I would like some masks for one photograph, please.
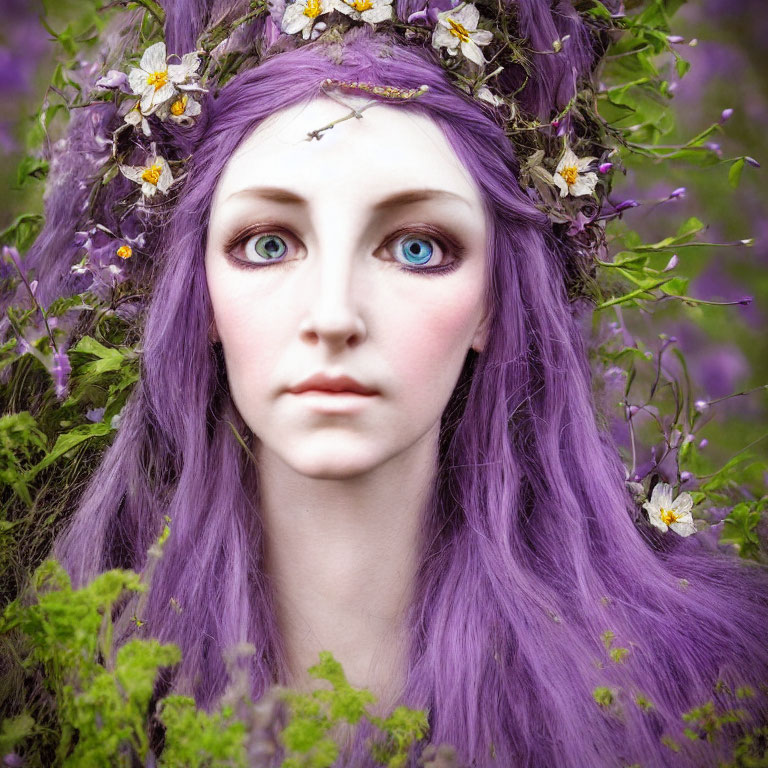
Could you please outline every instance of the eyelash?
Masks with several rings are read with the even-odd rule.
[[[394,261],[403,272],[426,274],[430,276],[449,273],[456,269],[462,261],[466,248],[452,238],[429,227],[418,227],[413,229],[405,228],[398,230],[387,240],[386,245],[406,235],[413,237],[426,239],[434,241],[451,260],[448,264],[430,268],[408,267],[395,259]],[[285,231],[279,226],[271,227],[267,225],[250,228],[237,234],[225,244],[224,249],[227,256],[236,266],[248,269],[259,269],[288,263],[284,261],[257,263],[236,257],[232,254],[237,248],[243,246],[251,238],[257,235],[276,234],[281,234]]]

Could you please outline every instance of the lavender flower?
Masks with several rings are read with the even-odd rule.
[[[56,394],[57,398],[64,399],[67,389],[71,367],[69,359],[65,352],[62,351],[53,353],[53,365],[50,371],[54,381]]]

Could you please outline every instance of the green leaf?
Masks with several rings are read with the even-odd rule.
[[[677,277],[671,279],[660,287],[663,292],[669,295],[676,296],[685,296],[688,288],[689,278]]]
[[[42,470],[49,466],[62,456],[82,443],[90,439],[108,434],[113,430],[109,423],[100,422],[88,425],[82,425],[58,436],[55,445],[48,455],[25,474],[25,479],[30,480]]]
[[[725,519],[720,541],[731,542],[738,547],[740,556],[747,558],[755,555],[759,549],[759,539],[757,533],[757,527],[760,521],[761,515],[755,508],[754,502],[743,502],[736,505],[731,512]]]
[[[728,180],[731,187],[736,188],[739,186],[740,181],[745,164],[745,158],[741,157],[731,164],[728,174]]]

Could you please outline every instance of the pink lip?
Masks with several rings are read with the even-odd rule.
[[[287,390],[295,395],[307,392],[312,392],[316,394],[355,394],[368,396],[377,394],[376,390],[366,386],[348,376],[340,376],[332,377],[322,373],[314,375],[297,385]]]

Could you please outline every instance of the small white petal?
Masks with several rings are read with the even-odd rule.
[[[689,514],[688,516],[680,520],[673,522],[670,527],[679,535],[686,537],[697,532],[695,525],[691,516]]]
[[[461,50],[464,56],[471,61],[481,66],[487,63],[480,48],[470,38],[470,42],[461,42]]]
[[[368,23],[378,23],[392,18],[392,9],[391,5],[382,5],[363,12],[361,15],[362,20]]]
[[[488,30],[484,30],[476,30],[471,33],[471,39],[478,45],[486,45],[492,41],[493,37],[493,33]]]
[[[146,49],[142,57],[140,66],[144,70],[149,73],[164,71],[167,69],[166,58],[166,47],[164,42],[159,42]]]
[[[684,515],[690,512],[693,506],[693,500],[690,494],[686,492],[682,492],[675,500],[672,504],[672,509],[678,514]]]
[[[148,86],[147,78],[149,74],[141,69],[135,68],[130,71],[128,78],[129,84],[133,93],[138,95],[143,93]]]
[[[593,172],[588,174],[579,174],[579,175],[575,183],[570,187],[570,191],[573,196],[580,196],[593,193],[593,192],[597,182],[597,176]]]
[[[144,167],[138,166],[128,166],[120,165],[119,168],[120,172],[129,179],[135,182],[142,183],[142,175],[145,169]]]
[[[558,173],[556,173],[553,178],[554,183],[557,185],[560,190],[560,197],[564,197],[568,195],[569,191],[569,188],[564,178]]]
[[[661,508],[669,509],[672,504],[672,489],[670,485],[666,483],[658,483],[654,488],[651,499],[651,504]]]

